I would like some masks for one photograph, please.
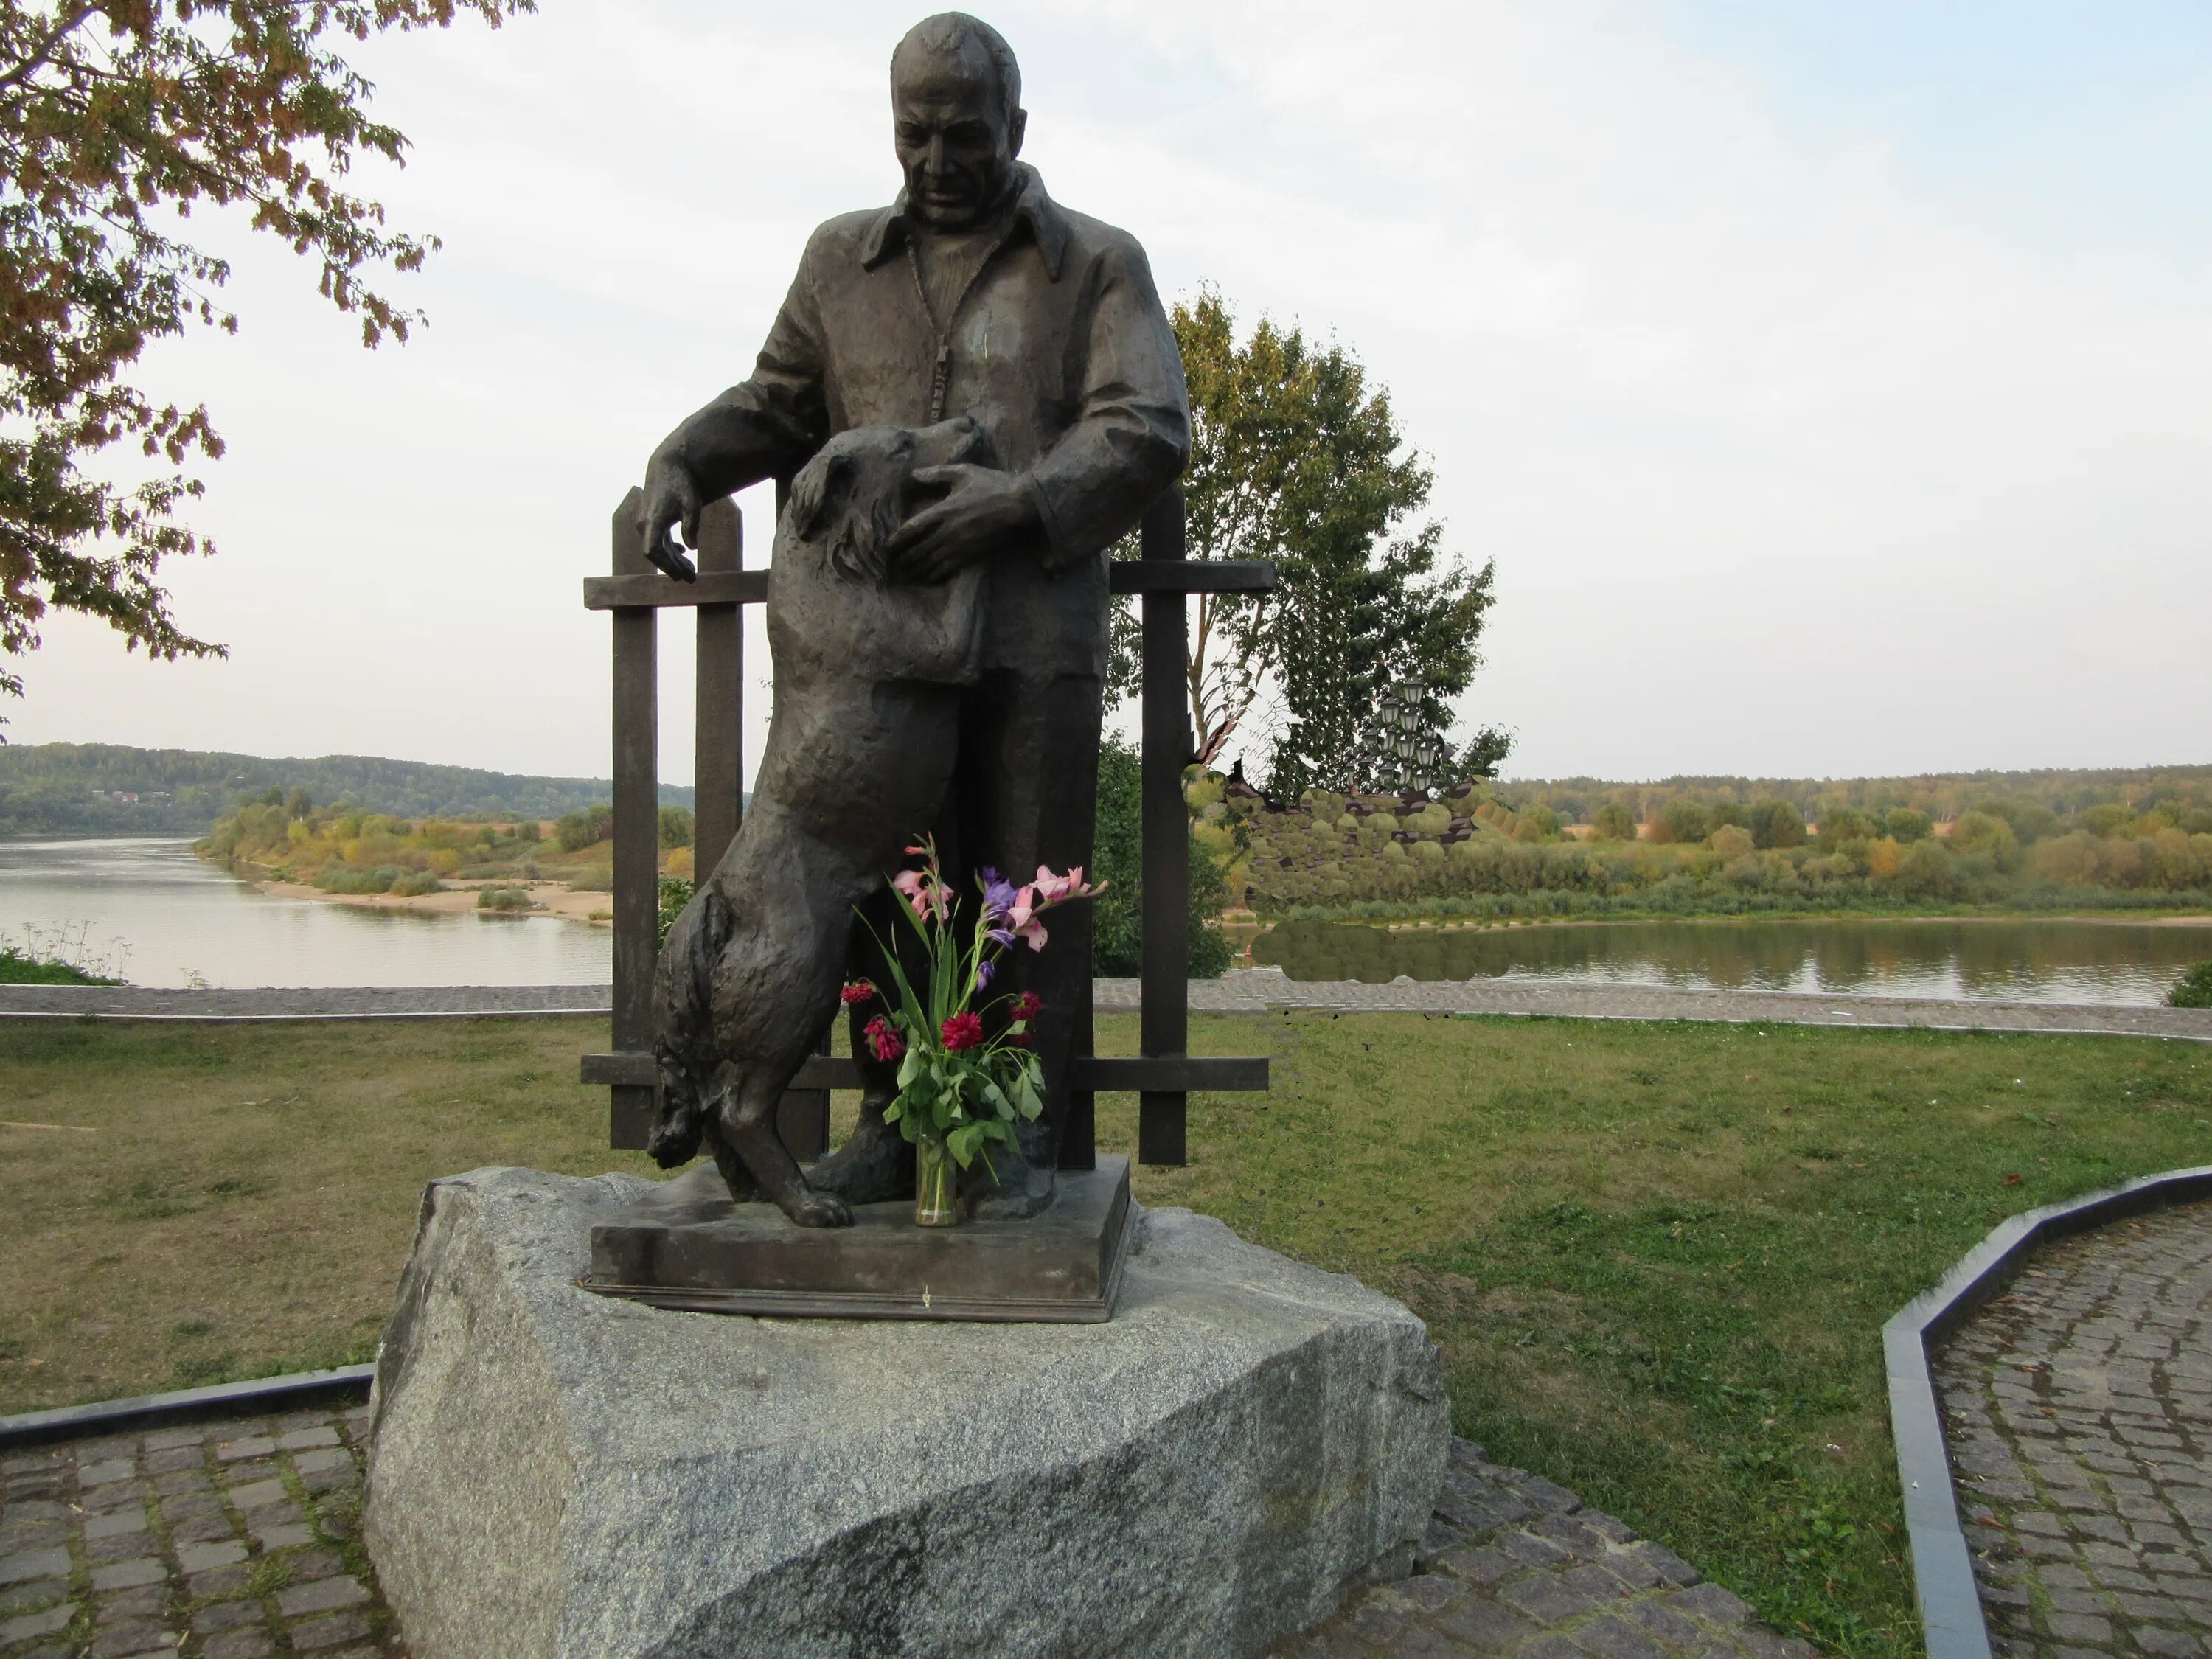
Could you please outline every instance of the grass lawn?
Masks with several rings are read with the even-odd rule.
[[[1139,1171],[1139,1196],[1216,1212],[1248,1237],[1403,1296],[1445,1348],[1458,1430],[1578,1491],[1749,1597],[1766,1618],[1854,1656],[1918,1650],[1882,1394],[1878,1326],[2004,1214],[2137,1173],[2212,1160],[2212,1047],[2178,1042],[1389,1015],[1196,1018],[1194,1048],[1277,1055],[1273,1094],[1194,1100],[1189,1169]],[[576,1053],[605,1046],[600,1021],[548,1019],[253,1027],[0,1023],[1,1120],[0,1136],[0,1198],[12,1220],[0,1268],[0,1413],[367,1357],[386,1312],[426,1178],[489,1163],[583,1173],[645,1162],[604,1150],[604,1094],[574,1084]],[[1135,1136],[1132,1099],[1101,1099],[1101,1142],[1127,1151]],[[1102,1049],[1132,1051],[1134,1018],[1101,1019]]]

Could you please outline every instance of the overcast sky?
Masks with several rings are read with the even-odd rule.
[[[1398,4],[1056,3],[990,10],[1022,59],[1032,160],[1057,198],[1139,235],[1170,298],[1215,283],[1247,322],[1266,313],[1339,338],[1390,387],[1461,557],[1498,561],[1499,595],[1467,715],[1516,729],[1515,775],[1826,775],[2212,761],[2212,11],[2201,4],[1721,0]],[[558,775],[607,773],[607,623],[580,610],[579,579],[605,568],[608,516],[669,426],[747,370],[813,223],[894,193],[884,70],[914,5],[757,6],[725,0],[543,0],[539,16],[363,47],[380,112],[416,141],[405,173],[363,172],[401,227],[440,232],[446,249],[397,290],[432,319],[410,345],[368,354],[280,246],[194,221],[236,259],[240,334],[162,347],[146,367],[157,391],[207,398],[230,447],[195,516],[222,552],[169,572],[182,623],[233,647],[228,663],[149,666],[96,625],[57,619],[7,715],[14,741],[102,741],[274,753],[364,752]],[[687,628],[665,628],[663,775],[690,780]],[[746,498],[751,562],[766,559],[767,513]]]

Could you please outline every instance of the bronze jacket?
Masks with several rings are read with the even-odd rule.
[[[1033,167],[1019,164],[1015,204],[1000,241],[950,325],[945,357],[920,295],[903,204],[839,216],[815,231],[751,376],[690,417],[659,447],[653,462],[684,467],[708,500],[767,477],[789,477],[830,436],[857,427],[930,425],[935,375],[945,375],[942,415],[972,415],[990,435],[1000,465],[1025,476],[1045,531],[1035,544],[1000,554],[989,571],[984,665],[1037,676],[1104,673],[1107,647],[1106,551],[1186,464],[1190,440],[1187,393],[1178,350],[1139,244],[1125,232],[1054,204]]]

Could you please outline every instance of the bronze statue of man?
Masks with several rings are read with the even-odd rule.
[[[912,513],[888,544],[895,573],[908,581],[940,581],[978,561],[987,565],[982,675],[963,708],[955,782],[936,831],[959,868],[995,867],[1019,884],[1037,869],[1090,864],[1109,623],[1106,551],[1182,470],[1190,447],[1187,395],[1178,351],[1140,246],[1125,232],[1060,207],[1019,155],[1026,125],[1014,54],[995,30],[968,15],[947,12],[921,22],[897,45],[890,71],[894,135],[905,187],[892,207],[835,217],[815,231],[751,375],[684,422],[653,453],[644,488],[647,545],[658,548],[678,522],[694,545],[702,505],[763,478],[787,480],[831,437],[854,428],[927,426],[964,414],[982,427],[999,465],[947,465],[915,475],[942,497]],[[1049,1200],[1074,1016],[1090,990],[1088,906],[1057,912],[1044,951],[1010,952],[1001,988],[1036,990],[1047,1011],[1033,1029],[1048,1087],[1044,1116],[1024,1134],[1022,1158],[998,1156],[999,1186],[982,1209],[1027,1214]],[[854,1202],[892,1195],[902,1177],[902,1143],[880,1115],[896,1085],[855,1044],[871,1081],[856,1133],[811,1180]]]

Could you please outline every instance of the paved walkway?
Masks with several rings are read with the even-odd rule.
[[[1537,1659],[1813,1659],[1812,1645],[1759,1626],[1740,1598],[1609,1516],[1583,1508],[1574,1493],[1541,1477],[1488,1462],[1480,1446],[1455,1440],[1445,1486],[1413,1577],[1364,1591],[1319,1631],[1278,1649],[1275,1659],[1460,1659],[1507,1654]]]
[[[2212,1653],[2212,1207],[2201,1204],[2121,1223],[2052,1246],[1947,1346],[1936,1364],[1960,1503],[1996,1651],[2021,1656],[2153,1655],[2169,1659]]]
[[[1233,970],[1220,980],[1189,981],[1188,1001],[1194,1011],[1261,1012],[1274,1009],[1481,1013],[1561,1018],[1827,1024],[1859,1027],[2103,1033],[2212,1040],[2212,1011],[1638,988],[1505,986],[1493,981],[1419,982],[1402,978],[1386,984],[1291,981],[1276,968]],[[211,1019],[448,1017],[485,1014],[605,1013],[611,1005],[609,987],[556,987],[195,990],[118,988],[0,986],[0,1016]],[[1139,982],[1130,978],[1094,981],[1096,1005],[1102,1011],[1134,1011],[1139,1005]]]
[[[191,1659],[261,1659],[264,1655],[313,1652],[333,1659],[389,1659],[401,1651],[356,1545],[366,1410],[308,1411],[85,1440],[0,1457],[0,1654],[9,1659],[128,1659],[182,1651]]]
[[[356,1544],[367,1411],[352,1409],[250,1418],[73,1443],[0,1458],[0,1656],[15,1659],[254,1659],[309,1652],[332,1659],[395,1659],[405,1648]],[[1672,1554],[1539,1476],[1488,1464],[1479,1447],[1460,1441],[1413,1577],[1363,1592],[1321,1631],[1279,1650],[1284,1659],[1459,1659],[1511,1651],[1533,1659],[1811,1659],[1811,1647],[1756,1626],[1741,1601]]]

